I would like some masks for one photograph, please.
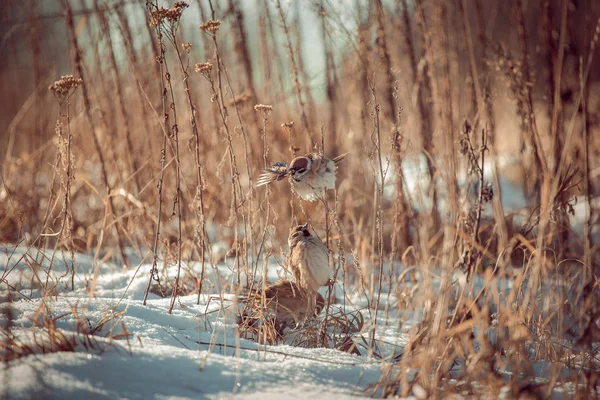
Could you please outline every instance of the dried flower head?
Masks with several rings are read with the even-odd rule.
[[[294,121],[288,121],[290,122],[285,122],[281,124],[281,127],[287,129],[292,129],[294,125]]]
[[[211,63],[207,62],[203,63],[199,63],[195,64],[195,69],[196,73],[200,73],[208,79],[210,78],[210,74],[212,70],[213,66]]]
[[[150,11],[150,20],[149,22],[151,27],[154,27],[159,25],[166,17],[166,13],[167,9],[163,8],[157,8]]]
[[[150,15],[150,26],[156,26],[164,22],[168,22],[174,24],[178,22],[181,16],[183,11],[190,6],[185,2],[181,1],[177,1],[172,8],[166,9],[161,7],[151,10]]]
[[[211,20],[204,23],[199,26],[199,29],[208,33],[210,33],[215,34],[219,29],[221,23],[220,20]]]
[[[76,78],[71,75],[65,75],[48,87],[55,95],[61,99],[70,96],[76,88],[82,84],[83,80],[80,78]]]
[[[182,45],[181,45],[183,50],[187,52],[185,53],[190,53],[190,52],[192,48],[192,44],[190,43],[182,43]]]
[[[254,108],[255,110],[261,112],[271,112],[273,108],[271,105],[258,104],[254,106]]]
[[[270,105],[258,104],[254,106],[255,111],[259,112],[263,115],[261,116],[266,119],[268,115],[272,112],[273,107]]]
[[[463,129],[459,138],[460,152],[463,155],[469,155],[469,153],[471,149],[470,142],[470,138],[469,136],[472,131],[472,128],[468,121],[465,120],[463,127]]]
[[[494,192],[493,185],[489,182],[483,187],[482,192],[482,200],[488,203],[492,201],[494,196]]]
[[[231,106],[245,103],[251,100],[252,99],[252,95],[250,92],[246,91],[229,100],[228,103]]]
[[[167,13],[167,19],[171,22],[178,22],[184,10],[190,6],[185,2],[183,1],[177,1],[172,8],[169,9]]]

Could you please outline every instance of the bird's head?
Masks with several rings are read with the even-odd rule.
[[[291,230],[288,238],[288,242],[290,249],[291,249],[301,240],[306,237],[310,237],[311,235],[308,229],[308,223],[307,223],[303,225],[299,225],[295,227]]]
[[[291,178],[297,181],[302,180],[305,175],[309,172],[312,165],[312,161],[309,157],[303,156],[305,157],[298,157],[292,160],[288,168],[288,172]]]

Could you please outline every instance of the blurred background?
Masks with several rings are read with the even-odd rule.
[[[343,246],[363,260],[400,259],[411,265],[441,258],[445,223],[472,237],[473,209],[483,208],[476,236],[492,262],[517,234],[533,242],[537,214],[544,203],[553,211],[548,243],[581,256],[586,236],[592,241],[598,215],[600,70],[596,48],[600,3],[593,0],[504,1],[462,0],[450,2],[430,0],[364,1],[305,0],[289,1],[190,0],[170,38],[159,39],[145,0],[3,0],[0,32],[2,98],[0,109],[0,240],[11,243],[61,231],[66,167],[65,133],[68,126],[72,138],[71,229],[69,239],[44,236],[45,245],[60,244],[79,251],[120,246],[125,251],[106,250],[111,258],[152,248],[158,218],[164,222],[159,241],[166,248],[176,241],[177,164],[181,175],[181,213],[184,257],[197,260],[200,248],[247,256],[267,231],[272,253],[279,253],[291,225],[311,219],[319,232],[333,226],[322,204],[301,203],[290,196],[287,182],[273,183],[268,205],[264,190],[253,185],[267,161],[289,161],[293,156],[321,150],[330,157],[350,152],[339,171],[336,196],[329,194],[329,211],[337,208],[338,227],[332,230],[333,247]],[[161,80],[168,68],[174,101],[167,99],[166,163],[160,215],[158,190],[164,134]],[[60,102],[47,87],[66,73],[84,79],[68,101]],[[216,37],[219,61],[211,35],[197,28],[213,18],[221,21]],[[264,117],[253,109],[257,103],[274,106],[266,121],[266,156],[263,138]],[[197,124],[201,177],[195,164],[193,115]],[[194,72],[194,64],[209,62],[214,66],[208,77]],[[477,196],[480,181],[492,190],[485,205]],[[174,123],[178,127],[180,157],[175,161]],[[473,169],[473,156],[483,168],[481,181]],[[382,230],[383,252],[378,251],[377,230]],[[460,259],[460,246],[455,246],[451,259]],[[201,211],[197,206],[197,187],[202,193]],[[57,120],[62,121],[63,139],[59,139]],[[173,7],[170,2],[158,1],[158,7]],[[166,51],[161,75],[161,47]],[[209,79],[220,84],[213,93]],[[200,218],[207,226],[197,231]],[[480,158],[483,143],[485,160]]]

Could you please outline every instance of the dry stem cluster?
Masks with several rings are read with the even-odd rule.
[[[199,304],[204,296],[265,291],[268,266],[278,264],[286,271],[286,237],[291,227],[310,218],[333,252],[337,286],[329,291],[320,323],[303,327],[302,345],[334,347],[382,358],[388,363],[372,394],[443,397],[452,391],[469,395],[549,396],[555,388],[573,383],[571,391],[582,397],[596,395],[598,374],[600,247],[598,243],[600,138],[598,43],[600,31],[600,5],[592,1],[553,0],[536,2],[414,0],[360,2],[345,10],[328,1],[311,1],[307,11],[296,3],[257,1],[257,22],[239,0],[178,2],[166,9],[157,1],[95,0],[80,7],[75,0],[60,0],[61,14],[49,15],[34,1],[17,20],[8,12],[2,25],[16,27],[4,42],[14,54],[27,54],[27,73],[15,73],[15,57],[0,66],[1,79],[16,83],[7,87],[0,113],[0,165],[0,242],[26,247],[30,265],[50,264],[36,281],[45,302],[75,283],[74,252],[92,252],[95,266],[109,259],[129,269],[134,258],[150,264],[147,292],[171,296],[171,313],[179,296],[195,294]],[[258,191],[253,183],[261,170],[276,160],[287,160],[314,150],[328,155],[351,152],[338,174],[337,189],[324,203],[310,204],[291,197],[285,182]],[[5,357],[10,360],[44,349],[72,349],[74,341],[45,321],[42,328],[54,347],[34,335],[33,344],[23,344],[5,327]],[[317,80],[307,52],[305,11],[320,34],[323,65]],[[379,332],[385,324],[396,324],[408,340],[403,352],[387,357]],[[535,380],[538,363],[555,365],[543,384]],[[8,284],[9,267],[1,275],[0,288],[22,298],[21,290]],[[507,207],[523,189],[525,205],[508,213]],[[367,301],[358,314],[347,313],[358,297]],[[217,265],[224,262],[233,272],[230,278],[220,276]],[[263,343],[275,341],[277,332],[265,328]],[[58,69],[73,71],[51,85]],[[55,28],[61,30],[60,41],[43,33]],[[68,267],[57,279],[58,258]],[[147,23],[133,25],[143,11]],[[22,9],[17,2],[9,2],[9,9]],[[218,278],[208,282],[208,269]],[[356,21],[350,30],[345,19]],[[166,271],[175,265],[175,277]]]

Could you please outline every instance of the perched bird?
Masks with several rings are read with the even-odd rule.
[[[326,189],[334,189],[335,187],[337,164],[346,157],[348,153],[343,154],[331,159],[325,157],[317,153],[310,153],[302,157],[298,157],[292,160],[289,166],[284,162],[279,162],[273,163],[272,168],[266,169],[259,177],[257,181],[257,186],[265,185],[275,181],[281,180],[287,175],[293,192],[301,198],[308,201],[315,201],[324,197]]]
[[[308,293],[308,309],[313,309],[316,305],[316,296],[319,288],[330,283],[332,276],[332,271],[329,265],[329,249],[318,237],[310,235],[307,224],[297,226],[291,230],[288,238],[288,242],[290,249],[289,263],[296,283],[300,288]]]

